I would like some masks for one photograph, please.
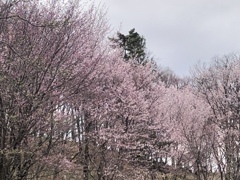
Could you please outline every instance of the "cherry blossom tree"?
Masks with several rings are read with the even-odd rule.
[[[70,120],[70,111],[67,105],[79,93],[84,90],[86,83],[84,83],[94,70],[95,67],[104,56],[104,52],[102,48],[103,39],[108,28],[103,13],[92,6],[87,8],[77,3],[77,1],[63,3],[57,2],[50,3],[39,1],[31,1],[27,2],[23,1],[5,2],[1,2],[1,4],[0,63],[0,84],[1,93],[0,97],[1,123],[1,133],[0,137],[1,151],[0,165],[1,179],[25,179],[27,176],[31,178],[36,177],[46,170],[50,173],[57,174],[65,168],[70,168],[72,159],[71,155],[78,154],[79,148],[69,148],[66,141],[69,137],[69,129],[73,126]]]
[[[210,108],[206,102],[200,96],[196,95],[192,88],[190,86],[180,89],[178,89],[175,87],[168,89],[168,95],[166,96],[169,100],[164,100],[165,108],[162,115],[166,118],[166,128],[173,145],[171,149],[168,153],[168,156],[172,157],[171,164],[176,169],[176,173],[179,173],[178,170],[184,168],[186,172],[191,171],[196,174],[196,179],[208,179],[211,171],[213,161],[212,152],[212,141],[209,140],[213,138],[213,131],[215,127],[209,120],[210,114]]]
[[[239,179],[239,67],[240,63],[239,59],[239,55],[235,54],[232,54],[221,57],[217,57],[212,63],[209,67],[204,67],[198,66],[195,70],[193,76],[194,79],[193,84],[198,92],[208,104],[211,108],[211,116],[209,116],[210,121],[216,125],[218,129],[216,136],[214,145],[212,146],[219,173],[221,174],[221,179]]]
[[[83,105],[86,114],[83,123],[89,124],[89,129],[82,130],[84,136],[95,145],[98,149],[102,148],[99,156],[106,157],[101,154],[115,154],[116,162],[97,159],[99,163],[98,174],[102,177],[117,175],[118,176],[123,176],[123,172],[119,172],[120,165],[125,164],[139,166],[138,160],[146,162],[150,155],[149,154],[141,154],[145,151],[154,151],[153,144],[149,138],[150,134],[155,134],[154,131],[159,131],[159,129],[154,129],[154,125],[158,123],[157,121],[159,104],[159,100],[165,88],[157,81],[157,76],[152,70],[150,65],[142,66],[134,63],[134,61],[127,63],[123,61],[120,53],[114,51],[109,54],[109,59],[98,64],[93,74],[93,80],[95,82],[88,86],[91,95],[87,100],[85,95],[81,100],[76,98],[77,102],[84,101]],[[95,169],[96,165],[90,164],[91,160],[94,156],[89,154],[90,153],[98,153],[93,151],[90,152],[88,147],[88,158],[87,174],[93,174],[95,170],[89,171],[89,169]],[[146,164],[144,168],[149,167],[150,166]],[[156,137],[152,139],[156,142]],[[114,166],[110,163],[115,163]]]

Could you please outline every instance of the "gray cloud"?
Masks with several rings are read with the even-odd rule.
[[[188,73],[189,67],[193,66],[198,61],[209,61],[213,56],[227,54],[233,52],[238,52],[240,48],[240,0],[234,0],[230,1],[224,0],[155,0],[96,0],[94,1],[104,3],[108,8],[108,17],[112,26],[116,31],[122,22],[122,32],[126,33],[133,27],[147,39],[147,47],[153,54],[156,58],[159,65],[167,66],[174,70],[178,75],[187,75]]]

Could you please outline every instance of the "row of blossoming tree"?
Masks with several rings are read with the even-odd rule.
[[[165,174],[169,173],[175,178],[180,175],[186,179],[189,174],[198,179],[210,179],[216,177],[222,180],[239,179],[240,159],[239,155],[240,131],[240,112],[239,80],[240,60],[239,56],[234,55],[218,58],[208,67],[199,66],[194,70],[191,79],[179,79],[169,71],[156,68],[155,63],[150,59],[141,63],[133,57],[124,60],[122,48],[115,45],[113,49],[112,42],[107,39],[109,28],[104,11],[91,4],[81,1],[32,1],[14,0],[12,1],[0,1],[0,179],[41,179],[45,178],[90,179],[156,179],[160,173]]]

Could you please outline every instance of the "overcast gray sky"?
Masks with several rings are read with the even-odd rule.
[[[135,28],[137,32],[146,38],[147,48],[154,56],[158,64],[164,67],[168,67],[174,71],[178,75],[183,76],[189,74],[189,68],[196,64],[199,61],[209,62],[212,57],[240,51],[240,0],[94,0],[98,3],[105,4],[108,10],[107,18],[112,27],[115,31],[119,30],[121,24],[121,33],[127,34],[130,29]]]

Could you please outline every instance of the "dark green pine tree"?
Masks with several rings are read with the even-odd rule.
[[[131,30],[130,30],[128,35],[121,34],[119,31],[117,34],[117,38],[110,38],[111,41],[115,43],[124,50],[124,58],[127,62],[130,59],[134,59],[137,63],[142,64],[146,61],[146,41],[144,37],[139,35],[137,32],[136,33],[134,28]]]

